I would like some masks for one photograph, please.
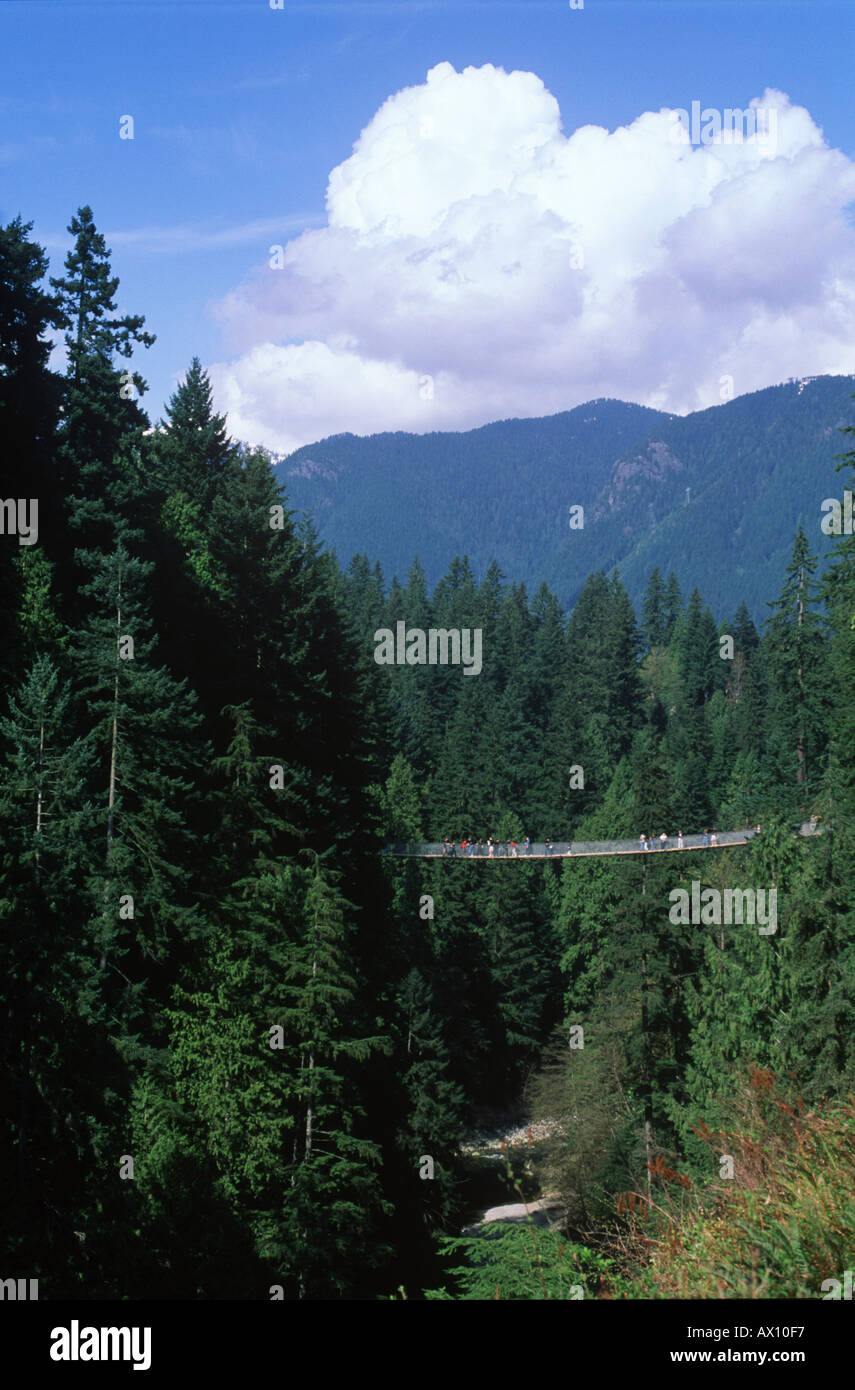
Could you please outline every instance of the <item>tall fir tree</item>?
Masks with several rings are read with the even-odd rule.
[[[764,652],[770,683],[769,720],[770,752],[778,767],[781,807],[806,816],[820,781],[825,750],[826,681],[824,671],[821,618],[816,608],[818,586],[813,578],[818,565],[801,525],[797,531],[782,591],[774,604],[764,632]]]
[[[391,1048],[390,1038],[368,1032],[357,979],[353,976],[349,940],[354,930],[347,918],[353,907],[338,893],[335,875],[314,855],[305,901],[306,927],[303,943],[293,949],[286,975],[289,1003],[282,1013],[295,1084],[296,1122],[291,1161],[291,1187],[282,1215],[280,1246],[283,1266],[287,1260],[288,1281],[300,1298],[332,1289],[353,1293],[365,1288],[366,1271],[387,1255],[376,1237],[386,1210],[378,1172],[379,1148],[365,1128],[359,1080],[375,1052]]]
[[[57,298],[46,293],[42,283],[47,270],[47,258],[42,248],[29,238],[33,226],[18,217],[0,229],[0,436],[3,453],[3,498],[34,499],[37,511],[28,506],[29,525],[37,531],[24,545],[5,538],[0,546],[0,684],[21,669],[22,654],[28,662],[32,652],[21,653],[21,639],[26,637],[17,620],[17,610],[31,606],[28,589],[51,584],[46,551],[52,553],[62,530],[63,480],[53,463],[63,383],[48,365],[51,349],[50,330],[62,327],[63,317]]]
[[[665,644],[667,636],[668,614],[666,595],[666,584],[657,565],[651,573],[642,602],[642,615],[641,628],[647,652]]]

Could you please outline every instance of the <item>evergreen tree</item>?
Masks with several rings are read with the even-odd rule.
[[[340,898],[333,875],[315,858],[305,902],[306,930],[303,942],[293,949],[286,977],[289,1006],[282,1012],[295,1080],[296,1124],[291,1163],[291,1188],[282,1217],[279,1255],[300,1298],[335,1289],[354,1293],[364,1286],[366,1272],[386,1254],[377,1241],[377,1228],[385,1208],[376,1168],[380,1152],[362,1125],[359,1078],[375,1051],[390,1049],[388,1038],[365,1033],[360,1023],[358,983],[351,972],[347,912],[353,905]]]
[[[556,762],[553,805],[571,824],[603,796],[620,758],[628,751],[640,716],[640,691],[637,629],[631,604],[619,578],[597,574],[590,577],[571,616],[567,631],[564,678],[556,704],[550,741],[561,753]],[[567,775],[570,765],[583,767],[584,789],[570,787]],[[545,827],[545,833],[556,833]]]
[[[675,573],[671,571],[666,585],[665,596],[665,641],[670,642],[680,616],[683,611],[683,603],[681,589]]]
[[[529,1077],[541,1046],[558,1016],[556,982],[549,967],[548,944],[535,902],[535,869],[511,864],[496,865],[485,899],[484,920],[489,945],[494,993],[501,1029],[495,1052],[497,1069],[501,1066],[505,1073],[504,1089],[508,1098],[517,1098]]]
[[[406,1119],[398,1135],[399,1147],[406,1161],[408,1178],[406,1195],[412,1208],[419,1210],[421,1223],[431,1229],[440,1225],[455,1211],[458,1202],[455,1176],[458,1146],[464,1136],[465,1097],[461,1086],[450,1078],[450,1061],[443,1022],[437,1010],[433,989],[418,969],[411,969],[404,980],[401,999],[405,1032],[405,1054],[398,1060],[402,1088],[406,1098]],[[421,1178],[420,1169],[423,1158],[433,1160],[433,1178]]]
[[[170,398],[157,447],[167,495],[184,493],[205,512],[229,475],[235,472],[239,452],[227,434],[225,417],[214,413],[211,383],[198,358],[194,356],[185,378]]]
[[[665,645],[669,618],[666,595],[666,586],[657,565],[651,573],[647,588],[642,601],[642,619],[641,628],[647,652],[655,647]]]
[[[43,249],[28,238],[33,226],[18,217],[0,230],[0,438],[3,442],[3,497],[35,499],[38,507],[38,541],[36,546],[13,547],[9,539],[0,545],[0,681],[9,679],[20,666],[17,644],[21,635],[15,615],[27,587],[27,569],[45,565],[44,546],[54,544],[61,527],[62,480],[52,466],[61,395],[61,381],[47,366],[51,348],[49,331],[63,323],[58,301],[41,287],[48,265]]]
[[[92,844],[97,868],[89,889],[94,914],[87,930],[100,957],[100,971],[109,971],[110,991],[119,1027],[128,1028],[142,1008],[140,985],[129,978],[130,971],[141,983],[162,963],[176,941],[201,930],[192,899],[181,884],[191,837],[188,821],[189,792],[201,766],[207,761],[207,748],[197,734],[200,718],[189,690],[152,661],[157,638],[150,632],[144,583],[151,569],[119,545],[111,556],[82,555],[93,576],[82,592],[92,600],[91,615],[72,639],[79,700],[93,753],[91,787],[96,814]],[[134,906],[122,907],[127,897]]]
[[[4,487],[17,497],[34,493],[47,509],[50,499],[47,486],[50,476],[48,468],[61,398],[61,382],[47,366],[52,347],[49,331],[63,326],[63,314],[57,297],[47,294],[42,285],[49,264],[42,248],[28,238],[34,224],[24,224],[19,216],[5,226],[0,226],[0,428],[3,437],[5,465]]]
[[[823,731],[826,700],[823,666],[823,641],[820,615],[814,611],[817,589],[812,577],[818,567],[803,530],[799,527],[780,597],[771,606],[772,612],[766,626],[764,646],[770,682],[770,751],[778,763],[783,807],[805,813],[818,786],[825,746]]]
[[[150,347],[156,339],[143,329],[144,317],[136,315],[115,316],[119,279],[111,274],[110,253],[93,220],[91,208],[84,206],[72,217],[68,230],[75,242],[65,261],[66,276],[51,279],[66,330],[65,341],[67,356],[66,390],[61,435],[62,477],[69,490],[70,525],[77,531],[77,544],[86,547],[111,546],[115,528],[122,529],[123,508],[132,508],[142,472],[141,464],[135,467],[121,447],[137,436],[149,422],[135,400],[147,387],[140,373],[117,369],[115,357],[131,359],[136,345]]]
[[[0,779],[0,956],[4,983],[0,1096],[3,1209],[7,1248],[36,1277],[50,1277],[52,1288],[68,1297],[104,1274],[100,1258],[105,1170],[93,1166],[93,1153],[103,1157],[107,1136],[115,1133],[116,1057],[108,1042],[106,1016],[98,1001],[96,964],[80,929],[78,904],[84,896],[91,865],[91,807],[87,804],[86,783],[92,751],[87,740],[75,737],[71,724],[69,685],[50,658],[38,657],[9,702],[9,715],[0,722],[4,765]]]

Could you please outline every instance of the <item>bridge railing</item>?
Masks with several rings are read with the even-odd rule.
[[[467,845],[465,852],[459,843],[451,847],[439,842],[386,842],[381,852],[398,857],[483,858],[544,858],[551,857],[666,852],[743,845],[751,841],[757,833],[755,828],[717,832],[715,841],[701,833],[683,835],[681,844],[676,835],[668,835],[664,843],[655,837],[642,846],[639,838],[598,841],[556,840],[547,848],[546,842],[533,842],[528,849],[523,843],[516,846],[494,843],[492,854],[487,844]],[[822,825],[813,820],[792,827],[802,836],[822,834]]]
[[[554,840],[548,849],[545,842],[532,842],[530,848],[518,843],[515,851],[510,844],[494,844],[491,854],[489,845],[467,845],[465,852],[459,843],[452,847],[445,846],[442,842],[390,842],[383,846],[383,852],[400,857],[510,858],[559,857],[567,855],[641,853],[642,847],[638,838],[600,841]],[[676,836],[668,836],[664,844],[659,840],[649,841],[650,849],[645,853],[657,853],[682,849],[705,848],[704,837],[701,833],[683,836],[681,847]],[[747,843],[756,833],[755,829],[717,832],[717,846]],[[713,847],[707,839],[707,846]]]

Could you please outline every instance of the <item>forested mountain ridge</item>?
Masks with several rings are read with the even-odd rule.
[[[820,529],[822,499],[841,495],[835,459],[844,446],[839,430],[848,423],[853,377],[835,376],[794,381],[745,395],[683,418],[618,401],[598,400],[544,419],[508,420],[460,433],[339,435],[276,458],[276,469],[296,510],[310,513],[322,538],[346,564],[355,552],[367,551],[388,576],[404,577],[414,554],[419,554],[429,584],[436,584],[454,555],[467,555],[477,577],[495,559],[506,576],[533,589],[544,580],[569,609],[591,571],[617,567],[634,603],[639,603],[650,570],[674,571],[685,592],[697,584],[719,619],[744,602],[758,622],[777,591],[792,535],[800,524],[821,556],[831,545]],[[570,529],[570,507],[584,506],[584,529]]]
[[[779,1068],[810,1107],[824,1186],[803,1182],[804,1133],[789,1124],[790,1182],[771,1252],[726,1251],[733,1289],[807,1293],[844,1268],[855,1233],[847,1098],[855,1089],[855,709],[855,535],[841,535],[823,572],[804,529],[789,542],[770,615],[759,631],[742,603],[719,624],[700,592],[653,568],[635,609],[619,574],[591,571],[569,616],[544,582],[529,593],[491,562],[482,577],[457,558],[432,588],[415,560],[403,586],[361,553],[343,570],[295,517],[264,452],[238,449],[214,409],[211,383],[195,358],[153,430],[120,369],[131,351],[152,342],[141,315],[115,317],[118,283],[89,207],[72,217],[65,274],[48,282],[48,259],[19,217],[0,231],[0,435],[4,467],[0,591],[0,1225],[9,1270],[42,1280],[42,1298],[300,1299],[483,1295],[484,1251],[456,1275],[436,1238],[461,1231],[472,1211],[463,1137],[492,1114],[522,1107],[556,1123],[555,1177],[568,1218],[550,1266],[557,1297],[598,1297],[610,1239],[628,1251],[607,1294],[686,1293],[665,1230],[656,1267],[626,1217],[674,1172],[694,1184],[701,1235],[709,1184],[718,1180],[699,1125],[726,1124],[747,1072],[768,1096],[767,1073]],[[738,851],[533,862],[400,861],[379,853],[385,839],[476,836],[598,839],[762,823],[762,833]],[[481,630],[484,666],[469,680],[456,664],[378,664],[373,634],[398,623]],[[674,887],[697,880],[716,893],[776,892],[776,930],[673,917]],[[749,1173],[741,1191],[773,1215],[748,1160],[780,1137],[776,1098],[759,1123],[721,1148]],[[517,1280],[507,1251],[486,1284],[486,1297],[547,1297],[541,1265]],[[678,453],[658,438],[643,468],[669,476]],[[66,374],[50,369],[50,327],[65,329]],[[716,1247],[698,1274],[701,1288],[721,1277]],[[852,488],[853,451],[826,491]],[[616,503],[640,476],[629,466],[615,479]],[[801,839],[793,828],[815,813],[824,833]],[[617,431],[630,408],[607,409]]]

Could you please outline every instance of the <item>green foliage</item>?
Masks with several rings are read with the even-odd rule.
[[[120,362],[154,341],[139,316],[117,316],[118,282],[89,208],[79,209],[63,277],[42,288],[48,260],[20,219],[0,230],[0,421],[10,460],[10,496],[42,496],[38,546],[0,552],[0,1184],[10,1260],[50,1283],[51,1297],[265,1298],[272,1282],[294,1299],[376,1298],[399,1286],[432,1298],[564,1298],[680,1292],[666,1254],[613,1260],[609,1243],[681,1166],[680,1203],[669,1208],[700,1291],[729,1260],[738,1289],[798,1291],[844,1253],[827,1213],[835,1201],[849,1239],[846,1097],[855,1083],[855,785],[851,691],[855,674],[855,541],[843,539],[822,582],[801,528],[787,568],[781,529],[785,475],[759,508],[746,469],[780,458],[816,488],[827,471],[826,423],[843,409],[840,379],[775,389],[681,420],[611,401],[546,422],[507,422],[472,435],[330,441],[316,456],[340,469],[366,459],[365,489],[348,488],[349,521],[364,546],[376,497],[415,446],[417,500],[404,510],[395,545],[408,546],[417,519],[426,564],[394,551],[403,586],[360,549],[344,574],[278,483],[268,455],[232,442],[197,358],[170,400],[162,426],[151,433]],[[742,1148],[770,1142],[786,1176],[767,1191],[778,1224],[766,1250],[754,1197],[733,1205],[736,1227],[776,1273],[754,1278],[720,1226],[699,1119],[725,1124],[745,1061],[796,1076],[813,1115],[781,1109],[792,1134],[757,1112]],[[550,1123],[526,1156],[569,1213],[572,1236],[527,1224],[459,1241],[476,1196],[466,1131],[518,1123],[525,1111]],[[760,839],[728,852],[524,863],[501,855],[428,863],[380,855],[384,838],[610,839],[762,822]],[[668,892],[697,878],[707,886],[776,886],[779,932],[672,924]],[[483,630],[483,671],[474,679],[457,667],[377,666],[372,634],[399,622]],[[705,597],[737,615],[720,630],[688,564],[673,572],[669,555],[691,555],[701,507],[711,556],[725,571]],[[568,536],[553,491],[570,443],[587,526]],[[439,520],[422,506],[425,469],[452,459],[457,501]],[[773,576],[783,587],[761,639],[750,616]],[[732,537],[753,525],[763,564],[749,577]],[[50,329],[66,328],[67,376],[50,373]],[[794,1130],[826,1169],[813,1185],[792,1147]],[[675,508],[670,474],[677,462],[695,500]],[[319,470],[292,480],[302,499],[318,486]],[[813,814],[824,834],[803,840],[794,831]],[[733,481],[725,516],[708,505]],[[133,1182],[117,1175],[124,1154],[135,1158]],[[734,637],[732,660],[720,656],[721,631]],[[338,488],[322,477],[339,520]]]
[[[788,1094],[771,1071],[753,1068],[715,1132],[701,1120],[697,1132],[709,1155],[707,1169],[716,1172],[691,1202],[675,1201],[676,1185],[663,1179],[653,1220],[646,1221],[644,1207],[635,1207],[639,1219],[630,1221],[625,1250],[636,1240],[636,1288],[639,1296],[693,1298],[819,1298],[825,1279],[841,1279],[850,1266],[855,1230],[855,1147],[855,1108],[852,1097],[808,1111],[798,1095]],[[720,1153],[733,1158],[733,1178],[719,1179],[717,1171]]]
[[[610,1272],[613,1263],[584,1246],[571,1243],[557,1232],[538,1228],[531,1224],[505,1225],[498,1223],[495,1232],[487,1230],[481,1237],[465,1239],[445,1239],[440,1243],[445,1260],[462,1259],[464,1263],[453,1266],[447,1271],[456,1291],[452,1293],[446,1288],[425,1292],[427,1300],[523,1300],[566,1301],[595,1296],[601,1278]]]

